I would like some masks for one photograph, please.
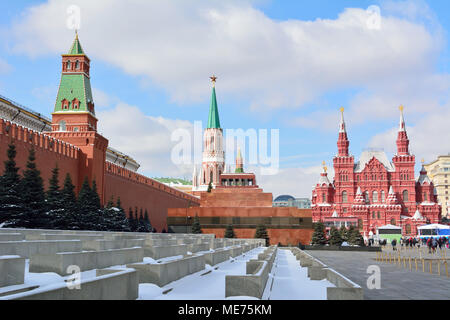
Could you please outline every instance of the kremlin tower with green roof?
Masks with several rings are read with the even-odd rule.
[[[211,101],[209,111],[207,127],[204,133],[203,146],[203,154],[202,167],[200,172],[197,176],[197,171],[194,166],[193,187],[193,191],[206,191],[210,183],[214,188],[220,185],[220,175],[224,172],[225,164],[225,154],[223,144],[223,131],[220,124],[219,114],[215,86],[217,77],[213,76],[211,77],[212,85],[212,90]]]
[[[97,119],[95,116],[95,111],[90,80],[90,60],[84,52],[79,39],[78,34],[76,34],[74,41],[68,53],[62,55],[62,70],[61,79],[55,104],[53,114],[54,120],[53,131],[97,131]],[[72,117],[75,113],[79,117]]]
[[[108,140],[97,132],[97,119],[95,115],[94,103],[90,81],[90,60],[83,50],[77,32],[75,38],[68,53],[62,55],[62,70],[60,83],[52,117],[52,131],[47,134],[57,139],[62,140],[77,147],[82,151],[79,171],[79,175],[77,181],[83,181],[86,177],[91,181],[95,180],[99,191],[102,190],[99,195],[103,201],[105,172],[104,174],[104,169],[106,158],[106,152],[108,145]]]

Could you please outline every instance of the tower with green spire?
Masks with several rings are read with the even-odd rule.
[[[207,128],[209,129],[213,128],[216,129],[220,129],[220,122],[218,108],[216,94],[215,88],[215,84],[217,77],[213,76],[211,79],[213,84],[212,91],[211,102],[209,111],[208,124]]]
[[[203,154],[202,169],[197,180],[195,179],[194,191],[207,191],[210,182],[214,188],[220,184],[220,175],[224,172],[225,164],[225,154],[223,148],[223,131],[220,124],[219,114],[216,94],[215,85],[217,77],[213,76],[210,78],[212,82],[212,90],[211,101],[209,111],[207,127],[204,133],[203,146]],[[196,169],[194,167],[194,174],[197,175]]]
[[[70,49],[67,54],[62,54],[62,71],[60,83],[52,117],[52,131],[47,134],[55,138],[66,142],[79,148],[81,152],[79,154],[79,164],[78,177],[72,177],[77,186],[77,191],[80,191],[81,182],[87,177],[91,181],[95,180],[99,191],[101,191],[99,195],[103,204],[104,194],[104,189],[106,152],[108,145],[108,140],[97,132],[97,119],[95,115],[94,103],[90,81],[90,60],[83,50],[77,33]]]
[[[97,119],[95,116],[95,111],[90,79],[90,60],[83,50],[77,33],[68,54],[62,54],[62,70],[61,79],[54,108],[53,117],[52,131],[97,131]]]

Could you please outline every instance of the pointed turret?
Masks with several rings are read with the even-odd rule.
[[[398,200],[392,186],[390,186],[389,192],[387,200],[388,205],[389,204],[397,204]]]
[[[214,128],[218,129],[221,128],[220,123],[218,108],[216,96],[215,85],[217,78],[218,77],[213,76],[211,77],[212,83],[212,91],[211,102],[209,111],[208,124],[207,128]]]
[[[240,147],[239,149],[238,147],[238,153],[236,159],[236,168],[235,173],[244,173],[243,164],[243,160]]]
[[[325,164],[325,162],[323,162],[323,170],[321,174],[320,173],[320,178],[318,183],[321,187],[324,183],[327,186],[331,185],[331,184],[328,178],[327,172],[327,168]]]
[[[409,155],[409,141],[406,130],[406,126],[405,124],[403,110],[404,112],[404,108],[405,107],[401,106],[399,107],[400,113],[400,119],[398,135],[396,145],[397,143],[397,155]]]
[[[97,127],[97,120],[95,116],[95,111],[90,79],[90,60],[84,52],[81,46],[79,38],[77,33],[68,54],[62,55],[62,73],[53,115],[52,131],[96,131]]]
[[[339,126],[339,135],[337,144],[338,148],[338,157],[348,157],[349,155],[349,141],[347,135],[345,122],[344,117],[344,109],[343,107],[340,109],[341,113],[341,118]]]
[[[73,43],[71,48],[68,53],[68,55],[84,55],[84,52],[80,43],[78,36],[78,32],[76,32],[76,36]]]
[[[424,166],[424,160],[422,160],[422,166],[420,171],[420,175],[418,179],[418,182],[420,186],[424,185],[424,183],[428,183],[430,186],[432,182],[430,178],[428,177],[427,172]]]
[[[361,187],[358,187],[354,201],[357,204],[364,204],[365,202],[364,196],[363,196],[362,192]]]
[[[197,187],[198,185],[198,180],[197,167],[198,166],[194,165],[193,175],[193,179],[192,183],[193,187]]]
[[[419,211],[418,209],[417,209],[413,217],[411,218],[415,220],[420,220],[424,219],[422,215]]]

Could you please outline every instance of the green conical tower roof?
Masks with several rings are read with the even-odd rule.
[[[207,128],[221,128],[220,124],[218,108],[217,103],[215,88],[215,82],[217,78],[214,75],[211,79],[213,83],[211,102],[209,113],[208,124]]]
[[[78,37],[78,33],[76,33],[76,36],[71,48],[69,52],[67,53],[70,55],[84,55],[84,52],[82,48]]]
[[[54,110],[55,113],[66,112],[90,112],[95,115],[95,112],[93,108],[93,98],[90,80],[88,75],[89,71],[75,70],[78,61],[80,65],[88,59],[82,48],[77,33],[75,39],[69,52],[67,55],[63,55],[63,59],[68,58],[68,62],[70,62],[70,69],[67,70],[63,69]],[[62,101],[67,101],[68,105],[65,109]],[[88,108],[90,104],[92,108]]]

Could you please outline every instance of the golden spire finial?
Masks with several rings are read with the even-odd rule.
[[[327,172],[327,168],[326,163],[324,160],[322,163],[325,174]]]
[[[213,87],[215,87],[215,85],[217,78],[215,75],[211,76],[210,78],[213,84]]]
[[[341,113],[344,113],[344,109],[345,111],[344,107],[341,107],[340,109]]]
[[[423,157],[421,160],[422,165],[423,164],[425,163],[425,159]]]
[[[399,109],[402,113],[404,110],[404,106],[402,105],[400,105]]]

